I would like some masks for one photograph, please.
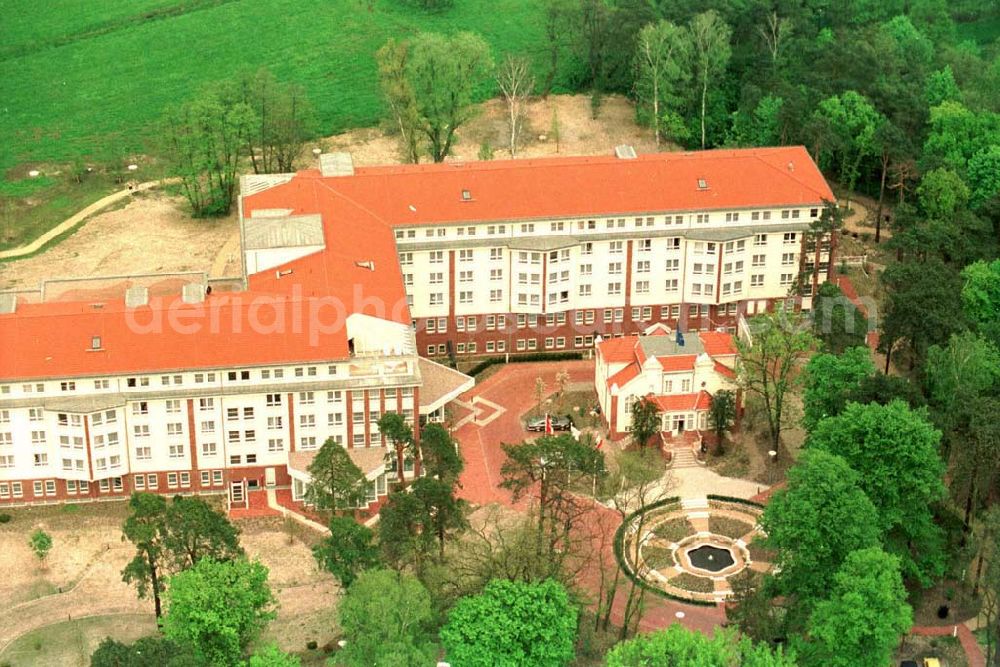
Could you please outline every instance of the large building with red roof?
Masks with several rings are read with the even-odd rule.
[[[619,149],[614,156],[355,168],[346,154],[321,155],[319,167],[294,174],[243,177],[239,202],[244,272],[238,279],[209,280],[202,273],[47,282],[39,289],[0,296],[0,503],[114,496],[145,488],[171,492],[226,492],[236,501],[252,488],[288,485],[301,496],[308,456],[329,436],[351,450],[385,447],[374,422],[387,411],[400,411],[414,422],[433,416],[472,381],[425,358],[462,358],[486,354],[574,350],[590,354],[596,339],[635,334],[657,323],[687,332],[733,329],[739,314],[765,311],[797,291],[804,305],[833,262],[830,241],[808,233],[833,195],[813,161],[801,146],[642,155]],[[356,456],[380,496],[398,473],[398,461],[368,470],[375,458],[367,451]]]

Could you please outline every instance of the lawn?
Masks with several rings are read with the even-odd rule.
[[[20,637],[0,653],[0,664],[21,665],[59,665],[63,667],[84,667],[90,664],[90,655],[105,637],[110,636],[117,640],[130,643],[157,630],[154,615],[121,614],[121,615],[99,616],[55,623]]]
[[[373,125],[382,116],[373,53],[390,37],[406,37],[422,30],[448,32],[471,29],[485,36],[499,57],[503,51],[535,56],[545,50],[541,3],[530,0],[464,0],[445,12],[427,13],[399,0],[266,0],[98,0],[88,3],[60,0],[53,4],[15,0],[7,3],[5,15],[14,19],[0,23],[0,78],[3,97],[0,131],[6,149],[0,157],[0,173],[25,163],[66,163],[81,155],[95,161],[145,150],[145,140],[165,107],[187,99],[200,85],[228,77],[239,68],[269,66],[279,79],[301,82],[317,109],[321,133],[330,134],[348,127]]]

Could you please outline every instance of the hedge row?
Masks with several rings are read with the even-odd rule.
[[[504,356],[489,357],[481,361],[466,372],[466,375],[475,377],[493,365],[507,363],[517,363],[551,361],[559,361],[578,360],[583,359],[583,352],[539,352],[541,353],[523,354],[514,354],[510,356],[509,360]]]
[[[708,494],[707,499],[744,505],[760,509],[764,509],[765,505],[757,502],[741,498],[723,495]]]

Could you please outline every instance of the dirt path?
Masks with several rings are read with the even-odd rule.
[[[139,192],[144,192],[155,187],[178,182],[177,177],[160,181],[149,181],[112,193],[89,205],[30,243],[26,245],[0,252],[0,260],[21,257],[36,252],[52,239],[68,231],[88,217],[119,201],[127,198]]]

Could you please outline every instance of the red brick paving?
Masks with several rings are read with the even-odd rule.
[[[460,497],[477,504],[499,503],[522,510],[527,508],[530,499],[523,499],[515,505],[509,492],[500,488],[500,470],[506,457],[499,444],[519,442],[530,436],[522,427],[522,415],[534,406],[534,390],[536,377],[542,377],[550,391],[556,387],[555,375],[563,369],[570,373],[571,382],[592,382],[594,369],[593,361],[522,363],[507,365],[462,396],[462,400],[467,402],[478,396],[503,406],[507,411],[485,427],[470,422],[455,432],[466,466],[460,480],[462,485]],[[708,633],[725,621],[725,611],[720,607],[703,607],[670,601],[653,594],[647,594],[645,611],[640,628],[645,631],[663,628],[677,621],[676,612],[684,612],[684,617],[680,622],[688,628]],[[609,568],[614,567],[612,537],[620,522],[617,512],[598,505],[598,519],[586,526],[581,527],[595,554],[601,554]],[[595,597],[599,586],[600,560],[593,558],[590,567],[581,572],[580,581]],[[623,578],[612,608],[612,621],[620,625],[628,591],[627,580]]]
[[[248,503],[247,508],[231,508],[229,511],[229,517],[234,519],[255,518],[260,517],[281,516],[280,512],[268,506],[266,490],[261,489],[246,492]]]
[[[969,667],[986,667],[986,661],[981,647],[972,632],[963,622],[957,625],[941,626],[921,626],[911,628],[911,634],[926,636],[950,636],[957,631],[957,637],[966,655]]]

